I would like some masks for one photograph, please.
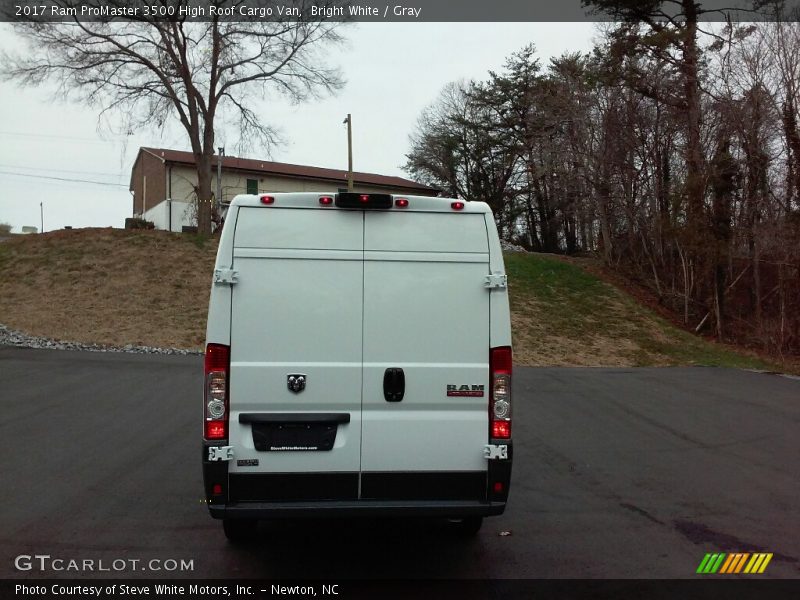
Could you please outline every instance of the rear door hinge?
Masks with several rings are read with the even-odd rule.
[[[484,286],[489,289],[494,289],[498,288],[502,289],[507,287],[507,275],[500,273],[493,273],[485,277],[485,281]]]
[[[209,451],[208,456],[208,461],[231,461],[234,457],[233,446],[212,447],[214,446],[208,448]]]
[[[507,445],[499,445],[489,444],[484,447],[484,457],[490,460],[504,459],[508,459],[508,449]]]
[[[214,272],[213,280],[215,284],[225,284],[234,285],[238,280],[238,271],[231,269],[215,269]]]

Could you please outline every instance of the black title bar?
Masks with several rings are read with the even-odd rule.
[[[622,600],[649,598],[668,600],[674,598],[744,600],[755,599],[783,600],[797,597],[800,585],[797,580],[732,579],[660,580],[353,580],[215,580],[91,579],[81,578],[56,580],[6,579],[0,581],[0,598],[36,598],[40,600],[75,600],[89,598],[137,598],[227,600],[258,600],[290,597],[301,599],[353,600],[364,598],[386,600],[417,598],[435,598],[439,600],[485,600],[489,598],[559,600],[607,599]]]
[[[620,16],[597,10],[591,2],[576,0],[398,0],[287,0],[283,1],[267,0],[4,0],[0,9],[0,20],[25,22],[165,21],[207,22],[214,20],[237,22],[270,21],[393,22],[579,22],[620,20]],[[800,0],[700,0],[700,21],[747,21],[798,20],[800,16]],[[662,2],[663,18],[682,19],[679,2]]]

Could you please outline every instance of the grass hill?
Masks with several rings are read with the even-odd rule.
[[[643,366],[698,365],[769,369],[775,366],[724,345],[708,341],[676,327],[623,292],[580,267],[559,257],[538,254],[506,253],[505,260],[509,280],[515,355],[520,364],[541,365],[608,366]]]
[[[69,341],[123,345],[127,344],[200,349],[203,344],[210,278],[218,241],[156,231],[128,231],[108,228],[58,231],[40,235],[16,236],[0,241],[0,323],[29,334]],[[624,293],[576,265],[554,256],[507,252],[506,259],[510,290],[516,363],[523,365],[601,366],[710,365],[771,369],[775,366],[722,345],[712,343],[678,329]]]

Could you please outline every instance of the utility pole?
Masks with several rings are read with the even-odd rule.
[[[43,216],[43,202],[40,202],[40,217],[41,219],[40,224],[41,226],[40,233],[44,233]]]
[[[222,158],[224,155],[225,151],[224,147],[218,147],[217,170],[216,195],[216,202],[217,210],[221,211],[222,189],[221,181],[222,171]]]
[[[353,192],[353,169],[352,146],[352,121],[351,114],[348,113],[347,117],[344,121],[347,125],[348,151],[348,191]]]

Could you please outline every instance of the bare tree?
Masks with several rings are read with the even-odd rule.
[[[650,0],[643,2],[631,2],[627,0],[583,0],[584,6],[591,6],[626,22],[615,33],[611,54],[612,60],[621,61],[627,56],[649,54],[657,60],[671,65],[680,81],[680,92],[659,93],[648,81],[647,73],[636,68],[636,63],[628,61],[613,70],[623,71],[626,83],[641,94],[677,107],[685,116],[687,142],[685,151],[686,177],[687,221],[696,245],[702,245],[703,236],[704,160],[701,144],[701,113],[699,68],[700,50],[698,43],[698,20],[705,12],[695,0]]]
[[[170,118],[177,117],[188,136],[197,169],[198,233],[209,235],[212,229],[212,158],[215,146],[215,125],[222,111],[234,115],[239,129],[239,144],[244,148],[260,145],[268,147],[276,140],[276,130],[263,121],[253,103],[276,91],[295,102],[339,89],[344,83],[339,70],[328,65],[322,50],[341,41],[336,22],[311,21],[295,16],[276,16],[275,20],[227,21],[212,15],[207,22],[190,22],[174,10],[168,18],[141,15],[127,20],[72,21],[53,23],[31,22],[14,23],[15,30],[28,42],[28,47],[1,57],[0,75],[25,86],[36,86],[46,81],[56,81],[59,95],[66,99],[81,99],[100,110],[100,118],[113,116],[125,133],[148,126],[161,128]],[[129,0],[54,0],[63,7],[91,4],[122,8],[133,3]],[[242,0],[211,0],[213,6],[238,8]],[[188,1],[156,0],[155,5],[178,7],[192,4]],[[284,4],[303,9],[308,0],[293,0]]]
[[[492,207],[501,230],[511,226],[515,218],[513,206],[508,200],[511,181],[515,173],[516,149],[509,143],[507,134],[492,117],[491,112],[477,99],[478,91],[474,82],[452,82],[444,87],[437,100],[422,113],[410,137],[411,149],[407,156],[406,170],[419,180],[442,188],[447,194],[469,200],[481,199]]]
[[[531,46],[511,55],[500,73],[489,72],[486,80],[455,89],[421,117],[406,168],[454,190],[466,190],[477,199],[491,199],[495,212],[505,216],[500,234],[539,252],[598,252],[611,269],[653,289],[662,305],[674,311],[692,331],[715,330],[718,338],[756,345],[780,355],[800,353],[800,121],[800,24],[783,21],[755,24],[729,23],[696,33],[696,81],[686,89],[687,73],[683,66],[688,24],[666,22],[667,33],[656,20],[608,25],[589,56],[563,56],[540,70]],[[494,179],[495,186],[475,185],[492,157],[506,157],[500,164],[514,168],[509,177]],[[684,7],[684,0],[608,1],[603,4],[656,10],[663,4]],[[693,161],[687,151],[692,145],[701,161]],[[699,112],[688,118],[691,103]],[[686,98],[689,92],[698,94],[690,103]]]

